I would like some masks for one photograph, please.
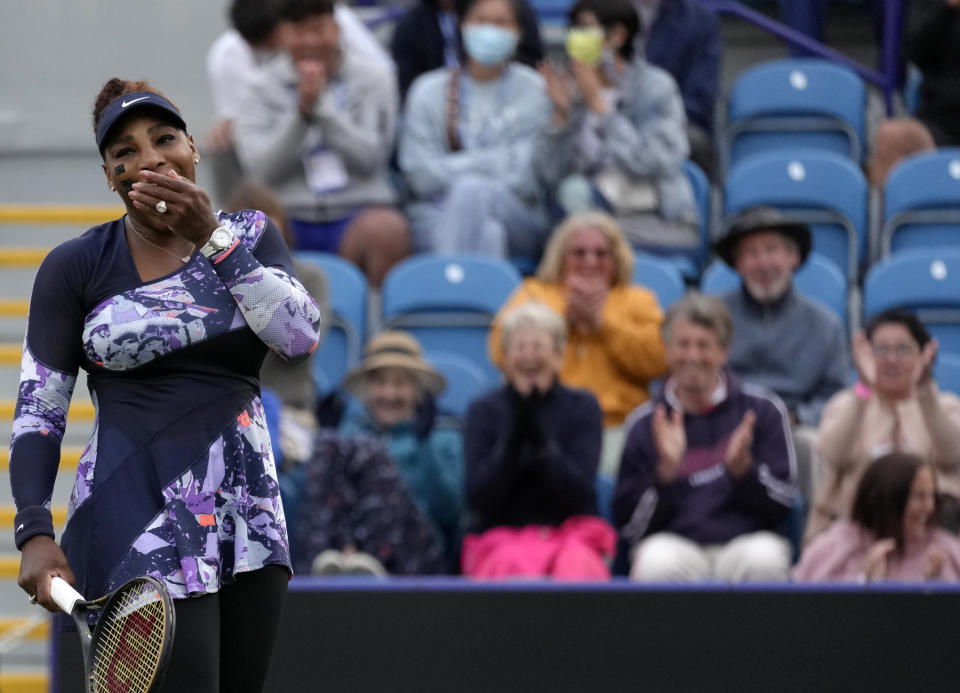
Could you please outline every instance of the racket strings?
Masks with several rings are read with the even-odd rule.
[[[93,690],[97,693],[146,693],[153,681],[159,663],[164,642],[165,620],[165,605],[159,594],[149,583],[143,583],[123,595],[111,605],[110,611],[101,617],[100,630],[92,668]]]

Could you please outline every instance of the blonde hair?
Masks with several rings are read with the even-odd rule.
[[[593,228],[600,232],[608,241],[614,266],[613,286],[627,285],[631,283],[634,265],[634,257],[633,252],[614,219],[606,213],[597,211],[590,211],[570,215],[553,231],[547,244],[543,258],[537,269],[536,275],[539,280],[549,283],[560,283],[567,247],[573,234],[584,228]]]
[[[501,348],[506,352],[513,333],[518,329],[524,327],[531,327],[547,331],[553,339],[556,351],[562,353],[566,344],[566,323],[564,318],[544,303],[537,301],[528,301],[508,311],[503,317],[501,323]]]

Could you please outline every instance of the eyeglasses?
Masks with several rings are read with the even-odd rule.
[[[604,248],[594,248],[574,247],[569,249],[569,253],[578,259],[582,259],[590,255],[592,255],[598,259],[602,260],[607,258],[610,254],[609,250]]]
[[[916,346],[905,344],[891,345],[879,344],[877,345],[872,345],[872,350],[875,356],[882,358],[896,357],[897,358],[905,358],[916,354],[918,350]]]

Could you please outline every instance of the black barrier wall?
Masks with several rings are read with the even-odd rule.
[[[335,583],[307,579],[292,581],[266,691],[315,691],[323,693],[524,693],[668,691],[960,691],[960,591],[885,588],[754,588],[650,589],[622,583],[598,587],[464,584],[451,581],[400,581],[373,589],[375,583]],[[81,670],[73,633],[59,650],[57,671],[61,693],[80,692]]]

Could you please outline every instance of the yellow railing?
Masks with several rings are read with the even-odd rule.
[[[8,673],[0,673],[0,690],[3,693],[46,693],[49,689],[49,678],[47,674],[42,672],[31,673],[27,672],[20,673],[14,672]]]
[[[100,224],[122,216],[125,211],[122,207],[110,205],[24,205],[6,204],[0,206],[0,224],[24,224],[47,225]]]
[[[49,251],[49,248],[22,247],[6,247],[0,249],[0,267],[38,267]]]
[[[26,317],[28,312],[28,301],[24,299],[22,300],[0,300],[0,318],[9,318]]]

